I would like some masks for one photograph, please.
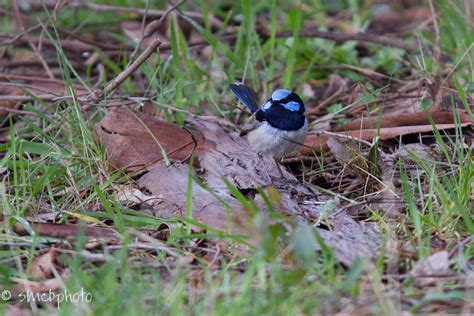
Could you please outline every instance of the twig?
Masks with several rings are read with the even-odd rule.
[[[362,143],[370,147],[374,146],[373,145],[373,144],[363,139],[356,137],[339,133],[336,133],[328,131],[317,131],[313,134],[318,135],[325,135],[333,137],[345,139],[354,141]]]
[[[55,77],[51,71],[37,47],[34,45],[23,23],[23,22],[18,5],[17,0],[13,0],[12,2],[19,25],[27,40],[29,44],[39,59],[43,67],[51,79],[55,79]]]
[[[37,24],[37,25],[30,27],[26,32],[22,31],[9,40],[5,42],[0,43],[0,47],[3,46],[4,46],[7,48],[12,44],[23,37],[25,34],[35,30],[41,27],[42,26],[41,24]]]
[[[326,99],[310,110],[308,111],[307,115],[314,115],[320,112],[321,109],[330,104],[337,98],[339,97],[342,92],[346,89],[347,83],[343,84],[338,90]]]
[[[41,92],[45,94],[50,94],[58,96],[58,97],[62,95],[61,94],[57,94],[53,92],[49,91],[45,89],[39,88],[33,85],[18,83],[12,83],[8,82],[6,83],[0,82],[0,86],[4,86],[3,85],[17,88],[23,91],[23,89],[28,89],[32,91],[36,91]]]
[[[144,15],[146,14],[151,17],[160,17],[166,14],[168,10],[157,10],[151,9],[147,11],[143,9],[138,8],[124,7],[108,5],[99,5],[94,3],[78,1],[70,1],[72,2],[68,5],[73,8],[86,8],[92,10],[96,12],[113,12],[132,13],[140,15]],[[211,14],[208,18],[210,23],[215,27],[219,29],[222,25],[222,22]],[[192,18],[197,19],[203,22],[205,17],[199,12],[186,12],[186,15]]]
[[[460,251],[461,253],[463,248],[463,247],[473,240],[473,236],[470,236],[466,238],[459,243],[454,246],[450,251],[449,254],[449,258],[452,258],[456,252]]]
[[[23,95],[0,95],[0,101],[33,101],[37,99],[40,99],[44,101],[56,101],[70,99],[73,97],[71,96],[61,96],[50,94],[46,94],[42,95],[35,95],[31,96]],[[86,100],[82,98],[81,98],[77,98],[81,101]]]
[[[169,8],[158,20],[153,21],[148,24],[145,30],[144,36],[146,37],[150,36],[153,32],[157,31],[163,22],[169,15],[172,11],[176,9],[184,3],[185,3],[185,0],[182,0],[177,3]]]
[[[134,72],[138,69],[140,65],[144,63],[156,50],[160,46],[161,42],[158,38],[156,38],[136,60],[128,67],[115,78],[115,79],[108,83],[104,91],[97,96],[97,98],[105,94],[107,94],[114,90]]]
[[[64,82],[60,80],[56,79],[51,79],[42,77],[38,77],[22,75],[17,74],[5,73],[0,73],[0,79],[5,79],[9,81],[18,80],[26,80],[32,82],[38,81],[43,83],[47,82],[48,83],[58,84],[59,85],[64,86]],[[79,89],[83,87],[75,84],[71,84],[72,88]],[[49,92],[44,90],[44,92],[50,93]]]
[[[24,115],[28,115],[39,116],[38,114],[33,112],[21,110],[16,109],[2,106],[0,106],[0,111],[2,111],[10,113]]]
[[[147,17],[147,13],[149,9],[149,0],[146,0],[145,8],[145,12],[142,18],[140,34],[140,36],[139,40],[136,45],[133,51],[130,56],[129,61],[127,65],[127,67],[131,64],[135,57],[138,52],[140,46],[143,40],[145,32],[145,26]]]
[[[351,70],[352,71],[357,72],[369,78],[378,79],[383,79],[399,83],[403,83],[403,81],[383,74],[377,72],[373,70],[367,69],[348,64],[342,64],[339,66],[343,69]]]

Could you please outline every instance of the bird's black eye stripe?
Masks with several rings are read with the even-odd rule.
[[[264,112],[260,110],[259,109],[256,113],[256,120],[262,122],[260,121],[265,121],[265,112]]]
[[[292,92],[288,97],[289,102],[290,101],[293,101],[297,102],[302,105],[303,105],[303,101],[302,100],[297,94]]]
[[[293,93],[291,93],[288,97],[278,100],[274,100],[270,99],[269,101],[271,101],[277,103],[283,104],[292,101],[299,103],[299,104],[304,106],[304,104],[302,100],[297,94]]]

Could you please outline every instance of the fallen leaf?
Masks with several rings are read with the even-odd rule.
[[[60,275],[61,279],[56,277],[42,281],[33,281],[14,277],[10,278],[13,282],[19,283],[12,288],[12,292],[18,294],[22,293],[26,295],[27,292],[32,294],[45,292],[47,293],[54,292],[61,289],[63,285],[62,279],[66,278],[70,273],[70,269],[66,269]]]
[[[50,249],[49,251],[33,259],[30,269],[30,275],[37,278],[43,279],[52,276],[52,271],[57,254],[54,249]]]
[[[96,132],[100,141],[105,147],[109,162],[117,169],[125,168],[130,171],[135,171],[143,168],[146,166],[163,159],[163,152],[166,152],[166,158],[177,160],[188,160],[192,155],[194,151],[199,152],[211,144],[205,142],[199,132],[189,130],[166,122],[160,119],[122,108],[118,108],[110,111],[96,126]]]
[[[15,99],[15,97],[30,97],[30,95],[36,96],[41,99],[49,99],[68,95],[63,82],[57,80],[45,78],[34,78],[28,80],[28,77],[16,76],[11,77],[7,74],[0,74],[0,79],[11,81],[12,82],[0,82],[0,107],[11,108],[26,102],[28,99]],[[80,96],[88,94],[88,91],[84,88],[80,86],[73,86],[76,96]],[[0,115],[4,115],[6,111],[0,108]],[[16,83],[15,80],[19,77],[18,79],[22,79],[22,83]],[[38,80],[43,79],[43,81]]]
[[[114,240],[120,240],[119,235],[111,229],[100,227],[94,227],[81,225],[69,224],[61,224],[43,223],[31,222],[29,223],[35,232],[41,236],[46,236],[60,238],[71,238],[79,236],[85,236],[97,238],[106,238]],[[15,233],[22,235],[29,235],[28,231],[20,224],[15,224],[14,229]]]
[[[297,181],[293,175],[283,167],[284,180],[280,175],[273,159],[266,157],[261,158],[250,148],[246,139],[238,136],[237,132],[225,131],[226,122],[220,123],[216,120],[204,120],[196,118],[188,124],[196,131],[192,133],[198,141],[195,146],[189,133],[177,126],[143,114],[135,114],[140,117],[141,122],[125,109],[118,109],[110,112],[97,127],[99,137],[104,144],[113,165],[117,167],[128,167],[139,164],[148,166],[148,171],[139,180],[140,187],[156,198],[146,202],[154,209],[154,215],[161,218],[174,218],[180,215],[185,221],[189,178],[189,165],[185,163],[174,163],[169,167],[162,160],[160,149],[156,144],[156,140],[166,149],[172,159],[185,159],[195,148],[196,156],[195,160],[204,172],[198,176],[208,189],[202,187],[192,179],[192,219],[214,228],[225,231],[230,227],[230,232],[256,237],[259,229],[251,220],[250,213],[233,195],[223,179],[224,178],[240,192],[254,192],[258,208],[263,215],[268,214],[268,208],[257,191],[257,187],[274,186],[281,196],[280,202],[274,206],[275,211],[290,217],[295,217],[302,223],[313,223],[321,220],[321,204],[319,200],[325,196],[315,192]],[[331,230],[321,227],[317,229],[327,244],[334,248],[336,256],[342,263],[349,265],[357,258],[361,256],[375,259],[379,254],[384,239],[374,224],[359,223],[342,213],[335,216],[327,216]]]
[[[409,126],[431,126],[430,121],[427,116],[427,112],[418,112],[414,113],[391,115],[393,114],[386,115],[382,115],[382,117],[374,116],[357,119],[334,129],[334,131],[346,131],[369,130],[375,130],[379,127],[383,129],[388,128],[405,128]],[[438,111],[440,110],[429,113],[429,114],[436,125],[444,125],[448,124],[453,125],[456,121],[452,111]],[[470,116],[466,110],[458,110],[459,120],[460,123],[473,123]]]
[[[421,125],[419,126],[405,126],[385,128],[375,129],[350,130],[346,131],[342,131],[338,133],[344,138],[351,137],[367,141],[372,141],[373,138],[379,136],[379,140],[387,140],[406,135],[431,132],[433,131],[433,125]],[[325,135],[308,135],[304,143],[305,146],[301,146],[300,153],[304,155],[312,153],[314,151],[319,152],[328,150],[327,140],[330,138]],[[459,124],[436,124],[436,130],[443,130],[454,129],[458,127],[467,127],[472,125],[472,121]]]
[[[392,155],[395,160],[401,158],[407,163],[413,164],[418,162],[413,158],[415,157],[420,160],[428,163],[433,162],[440,161],[441,158],[439,153],[429,146],[425,145],[421,143],[413,143],[411,144],[407,144],[403,145]]]
[[[330,216],[331,230],[323,229],[319,229],[318,232],[327,244],[333,248],[335,257],[343,264],[348,267],[352,265],[353,262],[359,258],[376,259],[379,254],[382,250],[383,237],[378,227],[372,223],[363,222],[363,221],[358,222],[342,212],[331,217]]]
[[[290,181],[294,176],[283,169],[285,179],[281,180],[276,166],[272,159],[265,157],[261,160],[255,152],[251,150],[246,140],[235,133],[228,133],[220,125],[210,122],[196,120],[192,122],[201,132],[207,141],[214,143],[216,147],[210,148],[199,155],[200,165],[206,172],[200,177],[214,195],[193,183],[193,216],[207,224],[218,225],[221,229],[226,227],[226,209],[220,202],[216,202],[216,196],[233,207],[230,213],[230,219],[233,229],[255,236],[258,231],[254,224],[248,221],[248,215],[238,201],[232,197],[227,186],[223,182],[222,177],[226,178],[231,184],[244,191],[255,191],[258,186],[268,186],[268,174],[273,177],[272,185],[278,192],[280,197],[278,205],[273,205],[275,211],[290,217],[296,217],[300,222],[313,224],[326,216],[332,228],[328,230],[323,227],[317,228],[324,241],[335,250],[336,258],[348,266],[358,257],[376,258],[381,250],[383,240],[382,236],[374,224],[357,222],[344,213],[333,215],[329,214],[321,215],[321,199],[325,199],[324,194],[316,193],[297,181]],[[179,210],[179,214],[184,214],[188,168],[182,165],[171,170],[162,165],[152,167],[156,172],[144,175],[140,181],[152,194],[165,197],[169,201],[162,201],[156,205],[166,212],[172,209]],[[260,211],[265,214],[268,210],[260,194],[256,193],[255,200]]]
[[[435,276],[446,272],[449,266],[449,255],[447,251],[440,251],[428,256],[430,257],[420,259],[413,268],[409,274],[415,278],[415,284],[418,286],[426,286],[435,282],[439,281],[439,278]],[[430,275],[434,275],[433,277],[429,277]]]
[[[116,185],[118,186],[115,186],[116,197],[118,201],[125,203],[128,205],[139,205],[148,201],[148,200],[152,200],[160,197],[155,196],[150,196],[143,193],[139,190],[130,186],[120,185]]]
[[[140,186],[153,194],[156,198],[152,200],[148,200],[147,204],[153,206],[155,212],[155,216],[161,218],[175,218],[176,216],[185,217],[186,213],[186,208],[188,184],[189,165],[185,164],[174,164],[168,168],[164,163],[157,163],[150,167],[149,172],[142,176],[139,182]],[[192,188],[192,206],[193,208],[192,219],[221,230],[226,231],[229,224],[235,228],[230,231],[239,231],[235,227],[235,223],[227,221],[227,214],[224,205],[212,194],[207,190],[203,188],[193,181]],[[222,197],[233,209],[230,214],[230,219],[235,216],[241,217],[245,215],[241,205],[228,194],[227,197]]]

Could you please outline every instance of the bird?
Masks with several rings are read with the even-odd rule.
[[[305,116],[305,107],[303,101],[296,93],[286,89],[278,89],[274,91],[266,102],[259,106],[255,96],[250,87],[240,83],[234,83],[229,85],[230,89],[252,114],[256,124],[252,130],[247,134],[247,139],[251,148],[257,153],[260,158],[265,157],[272,157],[275,161],[281,176],[283,177],[279,164],[282,158],[298,150],[305,140],[308,130],[308,122]]]

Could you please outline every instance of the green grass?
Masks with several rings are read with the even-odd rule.
[[[63,302],[58,310],[54,304],[46,304],[41,311],[65,314],[183,314],[228,315],[259,314],[278,315],[332,313],[343,310],[376,314],[398,313],[398,294],[413,301],[411,312],[423,312],[423,307],[431,301],[449,302],[462,300],[465,294],[456,288],[457,283],[447,283],[429,295],[406,281],[398,287],[384,279],[389,260],[382,254],[376,263],[361,258],[347,268],[337,261],[334,253],[312,226],[300,226],[274,210],[280,196],[276,192],[258,190],[270,212],[270,222],[266,220],[255,203],[226,181],[228,188],[250,214],[250,224],[258,233],[253,247],[246,236],[238,236],[201,225],[193,219],[192,182],[201,182],[193,172],[189,172],[185,217],[168,220],[159,219],[121,205],[116,196],[116,184],[135,184],[123,171],[114,171],[108,164],[104,150],[94,139],[93,127],[108,110],[100,105],[86,116],[78,99],[72,98],[60,102],[49,116],[42,109],[50,106],[38,99],[23,108],[38,114],[42,123],[39,127],[28,117],[21,118],[25,127],[21,130],[10,129],[10,141],[0,145],[4,154],[0,164],[4,173],[0,188],[2,212],[9,220],[2,223],[0,242],[31,242],[31,247],[0,246],[0,283],[7,287],[12,285],[11,277],[32,279],[27,269],[41,252],[39,246],[50,246],[52,241],[61,250],[57,262],[70,271],[63,281],[69,293],[84,291],[92,294],[92,301],[78,304]],[[368,56],[358,57],[355,42],[336,44],[328,40],[298,37],[298,32],[306,22],[318,17],[321,29],[327,29],[330,18],[327,9],[345,9],[352,14],[351,24],[354,30],[365,31],[370,20],[370,10],[356,1],[329,3],[315,0],[297,6],[291,1],[269,1],[256,4],[247,0],[232,5],[232,11],[223,12],[216,1],[209,5],[206,1],[183,5],[182,10],[198,9],[211,12],[225,21],[221,29],[213,33],[208,22],[203,26],[183,16],[209,45],[208,58],[196,57],[196,51],[188,45],[185,32],[174,19],[170,20],[170,52],[150,58],[140,69],[141,75],[149,81],[146,90],[163,119],[182,125],[188,117],[185,112],[221,116],[233,122],[238,112],[229,104],[231,95],[226,84],[243,79],[265,98],[277,86],[301,89],[312,79],[323,81],[334,71],[364,86],[364,95],[338,109],[336,115],[384,95],[386,86],[377,89],[358,72],[332,69],[343,63],[376,70],[394,78],[404,79],[408,70],[416,72],[419,78],[430,80],[439,75],[442,64],[425,51],[416,58],[408,58],[401,49],[367,44],[372,51]],[[449,250],[474,232],[472,195],[474,176],[471,147],[462,146],[469,140],[459,127],[450,138],[435,128],[434,137],[441,156],[440,161],[425,161],[414,153],[410,154],[418,172],[411,172],[405,161],[398,161],[402,198],[407,202],[407,210],[397,221],[403,224],[393,230],[392,221],[376,210],[368,219],[395,232],[402,243],[413,248],[417,255],[406,259],[396,272],[407,273],[419,258],[427,257],[435,250],[431,243],[433,236],[445,241]],[[473,91],[472,47],[473,33],[460,7],[443,0],[435,3],[435,10],[442,13],[437,20],[442,51],[453,56],[453,80],[457,93],[465,104]],[[80,222],[88,224],[101,220],[113,226],[124,240],[117,251],[103,244],[104,262],[93,262],[84,254],[91,249],[84,238],[76,238],[71,249],[61,248],[65,241],[37,236],[26,221],[41,213],[62,214],[61,223],[71,222],[82,216]],[[72,10],[67,11],[55,22],[58,27],[71,29],[84,22],[84,33],[97,31],[97,25],[115,24],[109,31],[119,38],[116,22],[131,16],[100,15],[82,9],[75,20]],[[73,81],[90,89],[95,82],[77,72],[57,39],[58,30],[50,27],[44,35],[55,43],[67,93],[71,95]],[[170,226],[168,239],[156,249],[141,248],[134,240],[138,230],[157,229],[162,225]],[[115,76],[129,62],[125,57],[118,64],[101,52],[99,59]],[[263,14],[271,37],[263,43],[256,34],[256,22]],[[221,39],[226,26],[239,24],[235,46]],[[141,90],[131,79],[119,88],[124,97]],[[474,244],[472,240],[460,250],[468,262],[474,257]],[[10,231],[16,222],[30,232],[30,236],[17,236]],[[427,43],[436,43],[433,34],[418,32],[419,37]],[[292,38],[277,38],[276,31],[293,29]],[[206,239],[207,250],[195,251],[196,242]],[[121,5],[138,7],[144,5],[138,1],[122,1]],[[330,192],[337,200],[354,201],[338,192]],[[464,266],[456,262],[450,271],[463,273]],[[219,243],[225,243],[229,249],[217,253]],[[232,209],[223,201],[223,211],[230,215]],[[203,233],[192,232],[193,225],[207,231]],[[2,29],[7,29],[11,17],[2,23]],[[323,168],[324,164],[320,162],[312,168]],[[357,301],[364,306],[358,310]]]

